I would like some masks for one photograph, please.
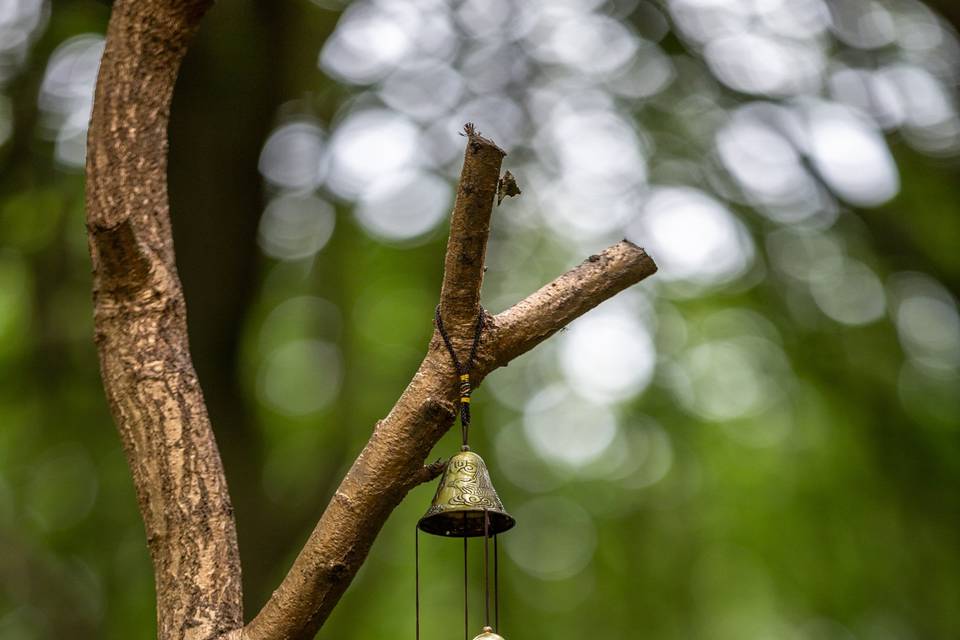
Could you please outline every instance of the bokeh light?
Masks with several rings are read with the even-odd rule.
[[[324,178],[326,159],[325,143],[323,130],[315,123],[310,121],[294,121],[285,124],[274,130],[264,144],[259,163],[260,172],[270,183],[279,187],[299,191],[313,189],[319,186]]]
[[[855,325],[865,324],[877,320],[884,314],[886,307],[885,295],[881,281],[869,267],[858,261],[847,258],[821,264],[814,270],[811,280],[811,292],[817,304],[826,315],[840,323]]]
[[[940,284],[928,276],[918,273],[901,273],[895,275],[891,282],[891,291],[896,304],[893,313],[899,337],[905,351],[913,361],[923,367],[946,372],[960,370],[960,316],[954,296]]]
[[[264,401],[272,408],[284,414],[298,416],[317,412],[325,408],[335,399],[339,389],[342,373],[342,367],[339,349],[333,344],[317,340],[296,340],[280,346],[268,354],[260,372],[260,392]]]
[[[899,189],[899,178],[895,164],[883,139],[872,123],[848,110],[834,105],[814,104],[805,113],[809,129],[809,148],[814,165],[830,188],[841,197],[851,203],[863,206],[874,206],[884,203],[895,195]]]
[[[603,402],[622,400],[638,396],[651,382],[656,362],[655,348],[646,328],[628,313],[604,313],[605,309],[576,321],[561,338],[560,365],[570,385],[587,397]]]
[[[528,401],[524,413],[524,432],[530,445],[537,454],[549,461],[573,467],[584,466],[599,457],[614,440],[618,427],[616,415],[605,405],[592,402],[571,392],[570,388],[563,385],[555,385],[541,390]]]
[[[533,524],[529,527],[515,530],[516,535],[505,537],[507,551],[512,561],[522,570],[540,579],[553,581],[573,577],[586,568],[593,554],[597,541],[597,536],[591,516],[579,505],[568,499],[556,497],[545,497],[532,500],[515,509],[515,516]]]
[[[7,0],[0,7],[0,87],[17,73],[28,59],[30,48],[34,41],[43,31],[49,18],[50,6],[46,0]]]
[[[653,191],[639,219],[630,230],[632,237],[650,248],[663,268],[662,279],[687,281],[700,284],[719,284],[741,276],[751,264],[753,257],[752,241],[742,225],[723,204],[699,190],[686,187],[663,187]]]
[[[331,140],[331,167],[328,182],[331,189],[339,196],[351,198],[364,194],[376,180],[402,170],[414,169],[418,135],[418,131],[415,125],[404,117],[387,110],[368,110],[351,115],[338,126]]]
[[[361,225],[376,237],[397,241],[415,238],[433,229],[446,215],[452,202],[452,191],[447,181],[428,173],[401,172],[386,176],[372,184],[358,201],[356,216]]]
[[[46,117],[45,128],[56,141],[56,158],[64,167],[79,168],[84,165],[85,157],[87,124],[91,113],[95,80],[104,46],[103,36],[97,34],[84,34],[67,40],[58,47],[50,57],[40,90],[39,103],[41,111]]]
[[[312,196],[281,195],[272,200],[268,205],[261,220],[259,238],[261,247],[266,254],[275,258],[288,260],[306,258],[314,255],[326,245],[333,233],[335,225],[335,213],[332,206],[322,199]]]
[[[785,392],[782,386],[788,366],[784,355],[777,346],[761,338],[745,336],[707,342],[694,346],[685,353],[680,363],[680,376],[676,388],[678,398],[688,410],[707,420],[721,422],[752,416],[765,410],[782,398]]]

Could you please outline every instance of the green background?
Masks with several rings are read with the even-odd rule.
[[[501,497],[520,525],[503,539],[502,633],[511,640],[546,638],[925,640],[960,638],[960,214],[957,8],[948,0],[932,10],[914,0],[759,2],[735,1],[383,2],[222,1],[210,12],[185,62],[173,104],[170,158],[171,202],[178,262],[187,297],[193,354],[224,460],[237,515],[248,618],[277,585],[347,467],[408,380],[424,351],[438,294],[449,206],[467,119],[504,146],[524,194],[495,210],[483,304],[495,313],[624,235],[651,251],[662,271],[492,377],[474,394],[474,448],[485,456]],[[0,4],[0,638],[137,638],[155,635],[152,573],[125,461],[103,398],[92,339],[89,262],[85,241],[82,167],[86,112],[110,6],[86,0],[16,1]],[[414,490],[390,518],[359,575],[318,637],[371,639],[413,635],[413,526],[432,496],[433,485]],[[461,634],[459,543],[423,539],[424,640]],[[458,446],[452,433],[434,454],[447,456]]]

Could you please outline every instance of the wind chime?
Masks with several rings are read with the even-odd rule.
[[[499,628],[499,560],[497,536],[515,526],[515,520],[505,510],[493,486],[486,466],[482,458],[471,450],[469,444],[470,402],[471,389],[470,376],[483,330],[484,314],[482,309],[477,319],[471,351],[465,364],[461,362],[444,327],[438,305],[435,317],[436,325],[460,378],[460,416],[462,443],[461,450],[448,461],[431,505],[416,527],[416,639],[420,639],[420,598],[419,535],[421,531],[432,535],[463,539],[464,617],[464,639],[469,639],[469,606],[468,539],[483,536],[484,628],[473,640],[504,640],[497,632]],[[493,549],[492,585],[493,599],[493,617],[491,620],[491,580],[490,553],[491,541]]]

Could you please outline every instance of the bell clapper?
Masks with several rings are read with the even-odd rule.
[[[495,633],[491,627],[485,626],[480,634],[475,637],[474,640],[505,640],[503,637]]]

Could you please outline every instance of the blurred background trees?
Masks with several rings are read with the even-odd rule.
[[[916,640],[960,637],[960,314],[960,216],[957,6],[904,0],[569,0],[557,1],[219,1],[187,58],[175,97],[170,150],[172,213],[195,358],[231,483],[251,612],[275,587],[350,461],[414,369],[429,335],[465,121],[503,145],[525,195],[496,210],[484,296],[487,308],[497,312],[574,262],[624,236],[647,248],[662,268],[655,278],[577,321],[564,334],[491,377],[476,395],[475,436],[520,527],[504,539],[504,634],[512,640],[545,637]],[[81,172],[89,107],[109,6],[82,0],[6,0],[0,12],[0,638],[149,637],[154,622],[151,572],[126,466],[103,400],[93,346]],[[412,530],[433,489],[422,486],[391,518],[367,564],[319,637],[386,638],[412,628]],[[425,543],[425,638],[459,632],[456,549]]]

